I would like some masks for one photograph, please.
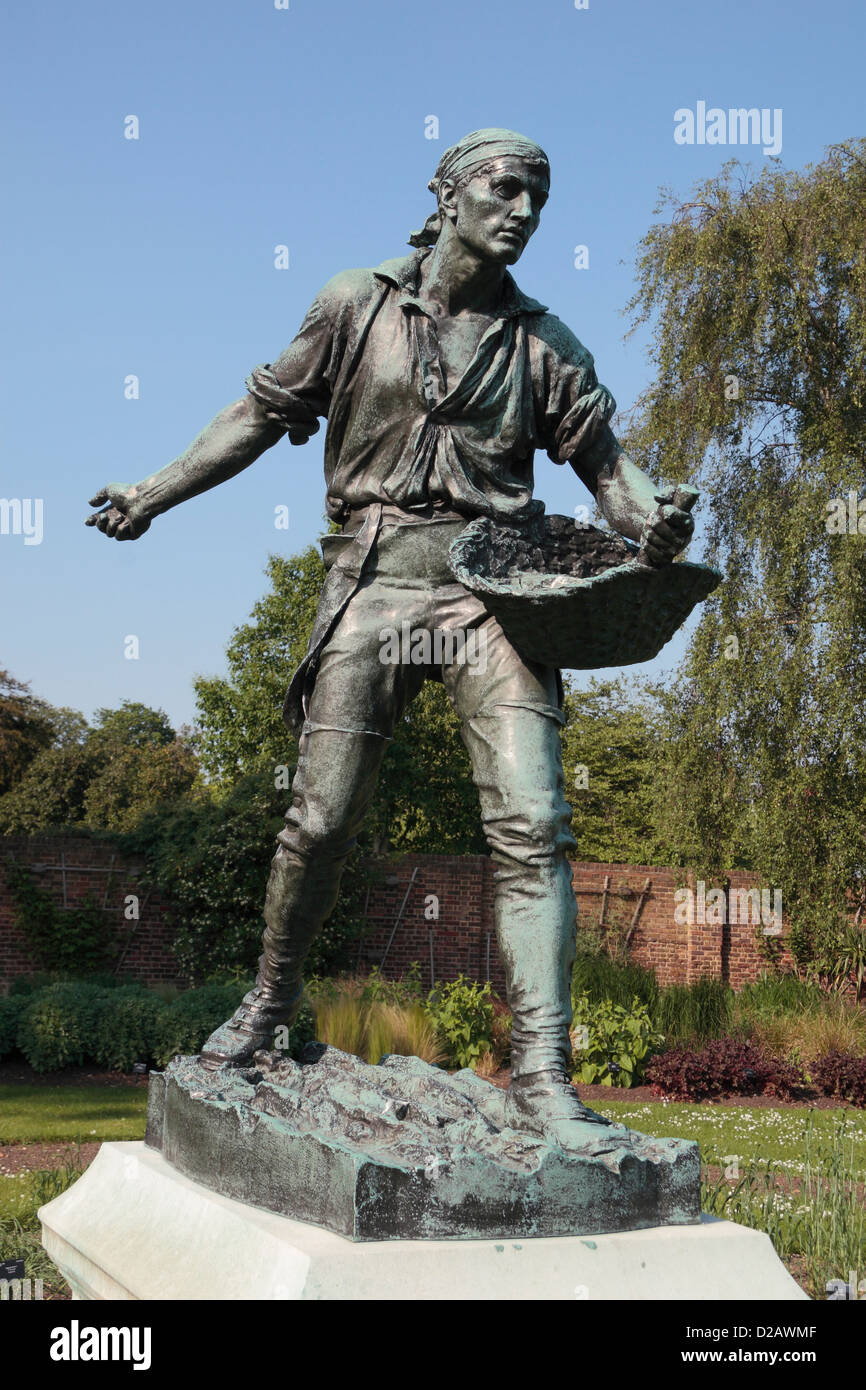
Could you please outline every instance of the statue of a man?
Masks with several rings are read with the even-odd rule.
[[[616,403],[596,378],[592,356],[558,318],[520,291],[509,272],[537,228],[549,189],[549,161],[538,144],[510,130],[488,129],[472,132],[446,151],[430,184],[438,209],[410,239],[411,255],[339,274],[318,293],[297,335],[277,361],[250,373],[247,396],[223,410],[180,458],[135,486],[109,485],[94,498],[89,524],[119,540],[136,539],[160,513],[240,472],[287,433],[291,444],[304,444],[326,416],[327,512],[343,529],[323,540],[327,576],[309,649],[289,688],[284,712],[300,746],[292,796],[266,888],[264,944],[255,985],[231,1019],[212,1034],[201,1053],[207,1065],[246,1064],[299,1009],[307,949],[336,903],[342,867],[357,837],[395,723],[426,677],[442,680],[459,718],[480,798],[485,834],[496,866],[495,919],[513,1021],[508,1123],[571,1148],[591,1143],[604,1121],[582,1105],[570,1081],[570,979],[575,950],[576,908],[568,856],[573,849],[561,762],[562,686],[556,669],[524,661],[480,599],[457,583],[448,567],[449,545],[474,517],[519,525],[544,510],[532,497],[534,451],[571,465],[613,529],[642,544],[651,562],[665,564],[688,543],[694,526],[689,512],[656,502],[654,483],[627,457],[608,425]],[[443,661],[438,668],[384,659],[382,633],[419,630],[472,634],[484,661]]]

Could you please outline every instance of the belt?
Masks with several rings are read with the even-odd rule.
[[[379,508],[382,524],[415,524],[432,521],[455,521],[468,525],[472,518],[449,507],[444,503],[435,502],[411,509],[405,509],[393,504],[372,503],[367,506],[351,510],[343,527],[343,531],[350,531],[362,526],[366,520],[372,507]]]

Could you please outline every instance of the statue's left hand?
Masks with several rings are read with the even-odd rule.
[[[667,564],[688,545],[694,532],[694,519],[689,509],[698,494],[694,493],[688,500],[688,506],[680,506],[662,497],[656,499],[659,504],[646,518],[640,539],[641,559],[655,566]],[[682,489],[684,496],[688,490]]]

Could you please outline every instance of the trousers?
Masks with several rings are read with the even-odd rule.
[[[267,889],[260,977],[284,999],[301,991],[303,962],[314,937],[336,904],[343,867],[361,829],[395,724],[426,678],[441,679],[457,715],[480,801],[484,832],[494,864],[495,926],[512,1016],[512,1076],[523,1077],[553,1071],[561,1074],[570,1059],[571,973],[574,960],[577,910],[568,856],[574,849],[561,760],[561,688],[556,670],[524,661],[482,602],[453,579],[447,564],[448,546],[466,522],[443,521],[382,526],[357,588],[321,650],[299,742],[299,762]],[[332,564],[352,536],[332,536],[325,540],[326,564]]]

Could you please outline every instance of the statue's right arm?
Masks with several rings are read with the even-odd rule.
[[[91,506],[103,508],[86,519],[86,523],[119,540],[135,539],[145,532],[155,516],[239,474],[287,434],[291,444],[303,443],[319,429],[319,418],[327,415],[330,396],[329,367],[335,352],[337,311],[347,295],[339,290],[344,275],[329,282],[314,300],[296,336],[274,364],[255,368],[246,382],[250,394],[223,409],[179,458],[135,485],[108,484],[91,499]]]
[[[222,409],[184,453],[158,472],[133,485],[108,484],[91,499],[91,506],[109,505],[87,518],[86,523],[119,540],[135,539],[147,530],[153,518],[186,500],[214,487],[241,472],[284,436],[286,429],[267,417],[265,407],[251,394]]]
[[[267,417],[264,406],[251,394],[222,409],[184,453],[158,472],[133,485],[108,484],[91,499],[91,506],[108,505],[88,518],[86,523],[117,539],[134,539],[143,534],[155,516],[231,478],[249,466],[286,433],[286,429]]]

